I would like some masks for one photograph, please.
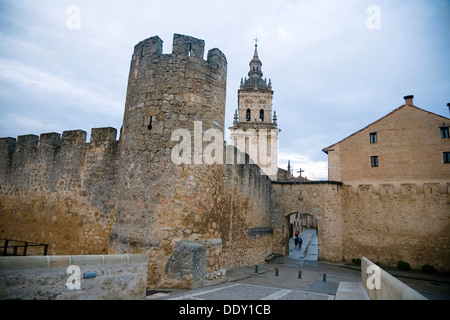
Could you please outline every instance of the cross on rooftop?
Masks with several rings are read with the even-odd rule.
[[[296,172],[300,174],[300,178],[302,173],[303,172],[305,171],[300,168],[300,170]]]

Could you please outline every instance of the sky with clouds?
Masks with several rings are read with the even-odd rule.
[[[306,0],[191,1],[149,0],[0,0],[0,137],[5,137],[80,129],[90,132],[91,128],[112,126],[119,130],[122,122],[130,62],[134,44],[157,34],[164,42],[163,53],[171,53],[173,33],[189,35],[205,40],[205,53],[212,48],[220,48],[228,60],[227,81],[226,128],[232,125],[234,111],[237,107],[237,93],[241,78],[247,75],[254,48],[254,37],[258,38],[258,51],[264,76],[271,79],[274,92],[273,107],[277,113],[279,129],[279,166],[286,168],[289,159],[295,172],[302,167],[304,176],[317,179],[327,179],[327,156],[322,150],[387,114],[404,103],[403,96],[413,94],[415,106],[449,117],[450,87],[450,0],[349,0],[345,1],[325,0],[310,1]],[[228,129],[224,135],[229,139]]]

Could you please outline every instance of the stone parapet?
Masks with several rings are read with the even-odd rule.
[[[362,283],[371,300],[427,300],[425,297],[377,266],[373,262],[362,256],[361,263],[361,269]],[[369,267],[372,267],[369,273],[367,272]]]
[[[11,299],[38,300],[76,300],[145,299],[146,293],[146,282],[148,263],[148,255],[123,254],[121,255],[78,255],[56,256],[24,256],[0,257],[0,299],[4,300]]]

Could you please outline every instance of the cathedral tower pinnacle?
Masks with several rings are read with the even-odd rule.
[[[241,79],[240,86],[238,93],[238,109],[234,116],[233,127],[230,128],[231,132],[231,141],[233,145],[242,151],[247,153],[254,162],[258,164],[263,171],[272,179],[276,179],[278,155],[278,133],[276,113],[272,113],[272,99],[273,93],[271,80],[263,79],[262,64],[258,54],[257,38],[255,41],[255,47],[253,57],[249,64],[250,69],[248,73],[248,78]],[[271,161],[265,161],[268,156]]]

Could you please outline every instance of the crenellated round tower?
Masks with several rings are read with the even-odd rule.
[[[117,185],[117,216],[110,238],[110,253],[147,253],[149,257],[148,285],[163,285],[166,264],[173,252],[177,242],[183,240],[192,241],[219,238],[216,198],[221,184],[217,177],[223,177],[222,160],[216,165],[205,165],[203,154],[212,139],[223,149],[223,131],[225,111],[227,61],[224,54],[218,49],[211,49],[203,60],[205,41],[193,37],[174,34],[172,54],[162,54],[162,40],[157,36],[146,39],[135,46],[131,62],[123,124],[120,137],[120,149]],[[216,140],[204,136],[212,130]]]

